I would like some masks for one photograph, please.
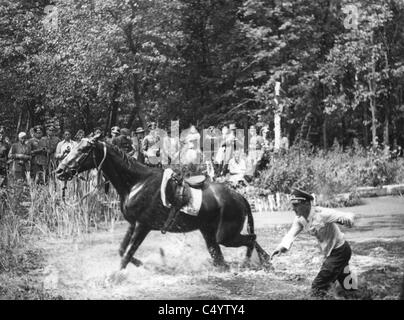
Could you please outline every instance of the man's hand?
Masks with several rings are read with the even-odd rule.
[[[283,247],[282,247],[275,249],[272,253],[270,257],[271,261],[272,259],[275,255],[280,255],[278,254],[284,253],[288,250],[287,249]]]
[[[337,224],[338,223],[342,225],[344,225],[350,228],[353,226],[353,220],[349,218],[341,217],[337,220]]]

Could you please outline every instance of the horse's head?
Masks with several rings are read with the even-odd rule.
[[[173,206],[178,207],[184,204],[185,199],[183,198],[184,184],[183,178],[179,175],[175,173],[172,169],[166,169],[164,172],[161,187],[161,198],[164,206],[169,207]]]
[[[97,145],[100,135],[95,135],[94,137],[82,139],[69,153],[60,163],[55,173],[57,178],[64,181],[66,180],[70,180],[76,175],[81,172],[89,170],[95,168],[99,165],[100,161],[97,157]]]

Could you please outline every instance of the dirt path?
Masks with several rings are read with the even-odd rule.
[[[118,272],[119,264],[118,247],[126,228],[126,223],[120,223],[112,230],[94,233],[79,241],[49,241],[42,244],[47,253],[47,265],[38,277],[42,279],[46,290],[56,296],[60,295],[66,299],[308,299],[310,284],[321,264],[321,259],[314,239],[303,235],[296,241],[292,250],[274,261],[274,271],[266,272],[262,270],[241,270],[239,266],[245,254],[245,249],[235,249],[223,248],[225,258],[231,265],[230,272],[219,272],[211,266],[210,258],[201,235],[197,232],[177,235],[152,232],[135,255],[144,262],[144,266],[137,268],[131,265],[124,272]],[[361,290],[360,298],[393,299],[398,297],[404,262],[404,198],[394,197],[368,199],[364,205],[342,210],[355,212],[358,216],[356,228],[344,231],[353,248],[352,266],[358,273]],[[281,213],[263,213],[255,214],[257,235],[260,243],[269,253],[273,250],[282,237],[294,216],[290,211]]]

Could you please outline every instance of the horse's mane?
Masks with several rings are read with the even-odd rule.
[[[129,170],[134,172],[139,173],[139,166],[142,170],[146,170],[148,171],[153,168],[151,168],[141,163],[134,158],[133,157],[129,157],[124,151],[117,146],[105,141],[104,142],[108,148],[112,149],[120,158],[125,165],[128,169]]]

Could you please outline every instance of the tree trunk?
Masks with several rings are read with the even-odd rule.
[[[389,131],[390,113],[390,108],[387,104],[385,112],[384,126],[383,139],[383,141],[384,147],[386,148],[390,145],[389,136]]]
[[[275,151],[280,149],[281,139],[281,134],[282,130],[281,125],[281,113],[282,111],[280,105],[279,107],[280,90],[281,82],[277,81],[275,87],[275,98],[276,108],[274,116],[274,147]]]
[[[19,114],[17,125],[16,132],[17,134],[21,131],[20,130],[22,124],[23,110],[21,109],[19,113]],[[16,108],[16,103],[15,106]]]
[[[323,146],[324,150],[327,150],[328,145],[327,144],[327,119],[325,115],[324,118],[324,119],[322,127],[323,139]]]
[[[376,108],[376,94],[375,73],[376,64],[375,57],[375,53],[373,49],[372,56],[372,77],[368,81],[369,88],[371,93],[370,100],[370,108],[372,119],[372,124],[371,128],[372,132],[372,148],[376,148],[378,144],[377,137],[377,129]],[[372,45],[374,41],[374,35],[372,35]]]

